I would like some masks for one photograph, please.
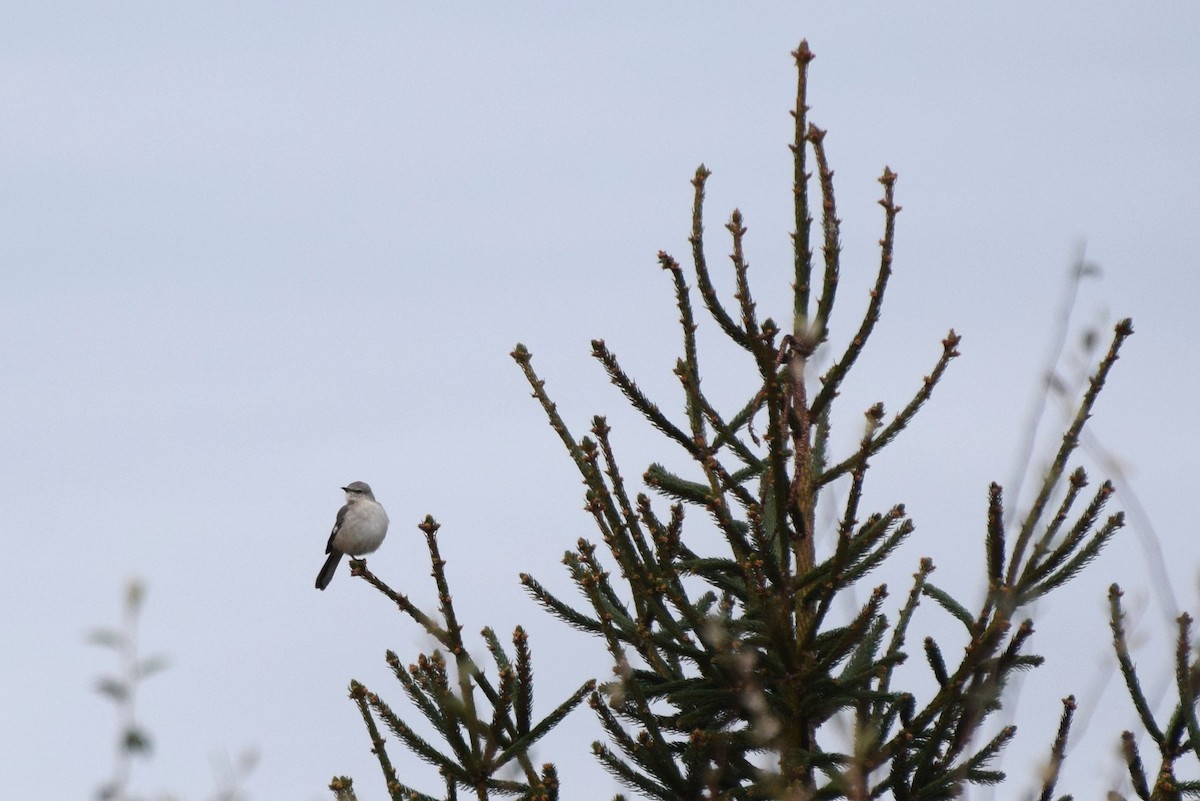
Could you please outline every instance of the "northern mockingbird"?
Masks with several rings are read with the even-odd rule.
[[[389,519],[383,507],[375,499],[369,485],[364,482],[356,481],[342,488],[346,495],[346,503],[339,511],[328,541],[326,552],[328,556],[317,577],[315,587],[323,591],[330,582],[343,555],[360,556],[375,551],[383,541],[389,524]]]

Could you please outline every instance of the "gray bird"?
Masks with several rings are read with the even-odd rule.
[[[328,556],[317,577],[315,587],[323,591],[331,581],[342,556],[346,554],[357,557],[375,551],[385,538],[389,520],[384,508],[376,501],[369,485],[364,482],[356,481],[342,488],[346,495],[346,503],[339,511],[328,541],[326,552]]]

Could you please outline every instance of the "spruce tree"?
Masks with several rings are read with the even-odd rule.
[[[862,600],[854,593],[915,529],[904,507],[863,509],[864,485],[872,458],[901,434],[930,397],[958,352],[960,337],[952,329],[906,405],[890,417],[879,403],[866,409],[863,435],[850,453],[831,448],[831,414],[843,383],[871,340],[892,274],[897,175],[886,167],[881,174],[883,223],[877,271],[865,311],[822,375],[813,375],[814,356],[830,342],[840,276],[840,226],[823,131],[810,123],[806,94],[812,51],[801,41],[795,56],[792,303],[781,323],[759,314],[743,244],[747,225],[736,209],[727,222],[735,291],[730,301],[718,295],[708,261],[704,221],[707,168],[695,170],[689,271],[665,251],[657,259],[673,286],[683,345],[675,370],[684,402],[676,413],[647,396],[602,339],[592,342],[593,357],[665,445],[688,458],[686,471],[652,464],[642,473],[643,493],[627,484],[604,417],[595,416],[586,436],[570,432],[522,344],[511,352],[586,487],[586,506],[600,537],[579,540],[563,561],[586,602],[572,605],[526,574],[520,579],[536,603],[567,624],[561,637],[599,637],[611,659],[541,719],[533,714],[533,650],[519,625],[507,647],[491,629],[482,630],[488,656],[472,653],[463,639],[432,517],[423,524],[441,609],[431,618],[355,559],[352,568],[441,644],[409,665],[389,651],[386,659],[413,706],[431,723],[442,742],[425,739],[362,683],[350,684],[392,799],[488,798],[558,799],[560,779],[553,764],[533,765],[530,749],[585,700],[604,735],[593,744],[595,758],[636,797],[658,799],[947,799],[1004,779],[994,761],[1015,735],[1015,725],[988,729],[1014,676],[1043,662],[1029,649],[1034,602],[1058,590],[1095,558],[1123,524],[1123,514],[1105,512],[1115,488],[1107,480],[1094,489],[1072,458],[1132,323],[1120,321],[1028,510],[1010,509],[998,483],[987,489],[981,540],[983,600],[968,604],[936,585],[933,560],[923,559],[896,600],[881,583]],[[1180,617],[1177,657],[1178,707],[1166,725],[1156,723],[1127,651],[1119,587],[1111,591],[1112,631],[1120,668],[1142,723],[1160,750],[1160,765],[1148,775],[1131,732],[1122,741],[1138,798],[1176,798],[1199,789],[1173,775],[1177,758],[1200,751],[1200,728],[1194,711],[1200,672],[1191,650],[1190,617]],[[718,408],[704,388],[696,332],[703,316],[754,366],[737,408]],[[445,785],[437,795],[412,789],[398,777],[381,730],[439,770]],[[1045,733],[1048,765],[1039,797],[1053,799],[1076,705],[1067,697],[1057,731]],[[908,634],[915,615],[941,615],[960,631],[966,647],[953,651],[931,636],[914,643]],[[838,481],[837,521],[831,548],[817,548],[817,504],[829,504]],[[934,681],[912,683],[899,665],[920,661]],[[340,776],[330,785],[340,799],[354,798],[352,780]],[[700,524],[716,528],[720,545],[688,534]],[[834,606],[855,598],[855,613],[838,621]],[[836,719],[849,737],[829,734]],[[586,797],[575,787],[565,797]]]

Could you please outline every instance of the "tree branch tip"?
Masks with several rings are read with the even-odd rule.
[[[707,178],[711,176],[712,173],[703,162],[697,168],[692,183],[698,188],[703,185]]]
[[[816,56],[811,50],[806,39],[802,39],[797,49],[791,52],[791,54],[798,65],[802,66],[812,61]]]
[[[1132,318],[1124,318],[1115,325],[1115,331],[1120,337],[1125,337],[1133,334],[1134,330]]]

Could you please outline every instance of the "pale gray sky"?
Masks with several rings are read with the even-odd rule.
[[[876,463],[870,499],[879,508],[906,501],[918,530],[889,573],[896,606],[920,555],[934,557],[941,585],[970,595],[980,584],[986,483],[1007,480],[1070,261],[1081,241],[1104,275],[1083,288],[1080,323],[1133,316],[1137,330],[1099,406],[1094,430],[1118,455],[1163,542],[1180,602],[1199,612],[1191,482],[1196,473],[1194,311],[1200,296],[1194,240],[1200,181],[1200,10],[1190,4],[1020,3],[988,8],[944,1],[907,6],[624,4],[189,3],[14,3],[0,14],[0,254],[0,362],[6,577],[0,584],[0,748],[11,799],[86,798],[109,771],[114,718],[91,682],[113,667],[108,654],[83,643],[89,628],[116,623],[122,584],[133,575],[149,582],[143,647],[170,655],[171,669],[145,684],[141,712],[159,747],[134,786],[202,799],[212,786],[210,755],[256,747],[263,761],[246,786],[253,799],[323,799],[332,774],[355,775],[362,799],[384,797],[365,731],[344,689],[356,677],[413,717],[382,659],[388,647],[410,660],[427,642],[345,567],[324,594],[311,587],[345,482],[370,481],[394,525],[371,568],[429,609],[435,603],[416,523],[429,512],[443,523],[443,548],[468,630],[530,628],[542,711],[606,665],[519,591],[521,570],[569,593],[559,557],[580,536],[593,536],[576,477],[507,352],[523,340],[577,434],[595,412],[609,413],[628,476],[668,454],[588,359],[589,339],[602,336],[666,408],[680,408],[671,367],[679,348],[671,290],[654,259],[660,247],[686,260],[692,172],[701,161],[710,167],[709,261],[724,266],[726,216],[740,206],[760,308],[782,320],[788,307],[791,51],[802,37],[813,47],[811,119],[828,130],[845,247],[835,339],[842,343],[864,305],[882,226],[877,179],[885,164],[900,174],[896,270],[879,336],[842,400],[838,445],[848,447],[870,402],[898,410],[933,364],[947,328],[963,333],[962,355],[920,421]],[[1067,692],[1102,706],[1067,764],[1061,789],[1094,798],[1117,778],[1116,738],[1134,719],[1120,688],[1085,698],[1109,656],[1103,589],[1120,580],[1147,628],[1162,628],[1138,531],[1128,531],[1079,583],[1045,606],[1033,646],[1051,661],[1026,681],[1011,771],[1027,787]],[[583,710],[537,756],[561,764],[565,798],[609,798],[617,788],[590,763],[588,743],[600,733]],[[744,390],[724,388],[720,350],[708,359],[707,387],[731,404]],[[1149,638],[1139,664],[1164,667],[1170,644]],[[436,792],[428,771],[394,751],[403,773]],[[939,613],[930,607],[915,634],[938,630]]]

